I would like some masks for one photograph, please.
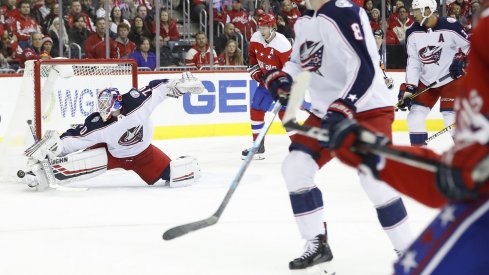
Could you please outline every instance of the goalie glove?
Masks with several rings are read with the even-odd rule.
[[[197,94],[204,92],[205,88],[201,81],[195,77],[193,75],[191,72],[183,72],[181,78],[169,80],[166,86],[168,90],[167,96],[177,98],[181,96],[186,93]]]
[[[62,144],[60,140],[59,136],[56,131],[52,130],[48,130],[40,141],[36,143],[27,149],[24,153],[24,155],[38,161],[43,161],[46,157],[53,158],[61,154],[63,150]]]

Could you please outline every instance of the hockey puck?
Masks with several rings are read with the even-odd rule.
[[[25,176],[25,172],[23,170],[19,170],[17,173],[17,175],[19,178],[23,178]]]

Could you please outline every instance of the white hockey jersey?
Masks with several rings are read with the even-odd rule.
[[[122,158],[136,156],[147,148],[151,144],[153,135],[153,126],[150,117],[154,109],[166,98],[167,89],[164,81],[161,84],[152,89],[146,87],[139,90],[133,89],[122,96],[123,107],[121,115],[117,117],[113,117],[107,121],[103,122],[98,112],[92,114],[87,117],[84,124],[78,126],[74,129],[70,129],[61,135],[61,140],[63,147],[62,156],[98,144],[105,143],[111,155],[117,158]]]
[[[351,101],[357,108],[358,112],[394,105],[394,97],[390,95],[385,85],[380,67],[378,66],[379,56],[374,38],[366,12],[361,8],[345,0],[332,0],[323,5],[317,12],[309,11],[295,23],[296,36],[290,61],[282,69],[294,78],[300,71],[307,70],[312,73],[311,82],[309,86],[312,107],[311,111],[319,117],[323,117],[331,103],[339,98]]]
[[[412,27],[408,29],[406,33],[407,49],[408,58],[406,72],[406,83],[418,86],[419,82],[428,85],[447,75],[454,56],[460,50],[467,54],[469,50],[470,44],[468,36],[463,29],[462,25],[456,20],[452,18],[439,17],[435,27],[430,29],[420,26],[419,23],[414,23]],[[434,86],[435,87],[442,86],[452,81],[451,77]]]

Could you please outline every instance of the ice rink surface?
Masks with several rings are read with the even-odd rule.
[[[304,274],[288,271],[288,262],[303,253],[304,242],[300,237],[292,214],[287,191],[280,172],[281,162],[287,153],[288,139],[285,135],[267,136],[266,147],[266,159],[252,162],[219,222],[215,225],[171,241],[162,241],[162,233],[171,227],[205,218],[213,214],[221,202],[241,163],[241,150],[250,146],[251,137],[230,137],[166,140],[154,143],[173,158],[183,155],[197,156],[204,175],[196,185],[182,188],[166,188],[161,181],[153,186],[147,186],[132,172],[114,171],[90,180],[70,185],[88,187],[89,191],[81,192],[53,191],[35,192],[20,184],[0,183],[0,275],[31,275],[54,274],[73,275],[106,274],[129,275],[154,274],[177,275],[181,274],[212,275],[267,275]],[[328,275],[333,271],[337,274],[372,275],[392,274],[392,264],[396,256],[387,237],[378,223],[375,211],[360,185],[355,171],[334,160],[319,172],[316,180],[323,193],[330,243],[334,256]],[[414,233],[418,234],[438,212],[405,198],[406,205]],[[430,147],[440,151],[451,145],[450,137],[445,134],[431,142]],[[407,144],[408,133],[397,133],[394,139],[397,144]]]

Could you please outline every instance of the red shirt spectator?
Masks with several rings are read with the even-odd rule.
[[[165,9],[161,9],[160,16],[160,36],[162,36],[165,42],[170,40],[175,41],[181,40],[180,39],[180,35],[177,28],[176,23],[176,21],[170,18],[169,15],[168,11]],[[155,34],[156,32],[156,22],[152,22],[152,33]]]
[[[196,43],[192,47],[187,53],[185,60],[185,64],[188,66],[195,66],[199,68],[206,65],[210,65],[210,54],[211,54],[209,45],[207,43],[207,39],[204,32],[198,32],[196,35]],[[218,64],[218,60],[216,52],[212,50],[214,61],[215,66]]]
[[[96,31],[95,33],[90,34],[85,43],[85,47],[86,57],[88,58],[101,59],[106,58],[105,35],[105,18],[98,18],[95,23]],[[109,42],[110,52],[110,58],[119,58],[116,44],[111,38]]]
[[[456,1],[452,3],[447,6],[447,13],[448,15],[452,14],[453,8],[456,2],[459,6],[460,5],[461,8],[459,16],[463,16],[468,17],[470,16],[471,9],[471,5],[469,1],[467,0],[456,0]]]
[[[387,29],[386,40],[386,44],[392,45],[393,44],[398,45],[396,44],[400,44],[400,42],[395,32],[391,29]]]
[[[282,10],[281,8],[282,13],[282,17],[287,18],[287,20],[289,24],[293,31],[293,27],[298,18],[302,15],[301,14],[298,8],[292,4],[291,0],[283,0],[282,5]]]
[[[41,32],[41,28],[35,20],[30,15],[30,6],[29,2],[25,1],[20,4],[20,14],[17,16],[12,28],[13,33],[18,37],[19,42],[28,41],[32,33],[37,32]]]
[[[7,0],[7,4],[0,7],[0,12],[3,16],[4,22],[8,27],[11,27],[14,23],[17,17],[20,13],[20,11],[17,7],[17,1],[15,0]]]
[[[396,20],[389,23],[389,29],[393,30],[394,32],[397,36],[399,41],[404,44],[405,40],[406,30],[413,25],[414,22],[415,21],[409,18],[407,9],[404,7],[400,7],[398,10],[398,17]]]
[[[82,13],[82,8],[81,4],[79,0],[72,0],[71,5],[71,9],[70,14],[68,14],[65,18],[70,29],[73,28],[74,24],[74,20],[75,16],[80,15],[83,17],[86,25],[86,28],[90,31],[94,33],[95,29],[89,16],[83,12]]]
[[[129,40],[128,36],[129,32],[129,27],[128,25],[124,23],[120,23],[118,26],[117,32],[118,36],[115,40],[118,53],[119,57],[122,58],[128,58],[129,54],[130,54],[135,51],[136,47],[135,43]]]
[[[36,60],[40,59],[41,50],[43,42],[43,35],[40,33],[35,32],[31,36],[31,41],[32,45],[24,50],[20,55],[18,58],[20,67],[23,68],[25,67],[25,62],[28,60]]]
[[[232,6],[232,10],[228,11],[226,23],[233,23],[234,26],[238,29],[239,29],[244,36],[247,32],[249,21],[249,13],[241,8],[241,0],[233,0]]]
[[[238,49],[237,44],[235,40],[229,39],[231,40],[228,40],[224,50],[219,56],[218,59],[219,65],[234,66],[240,66],[244,64],[243,61],[243,53]]]

